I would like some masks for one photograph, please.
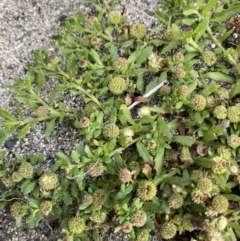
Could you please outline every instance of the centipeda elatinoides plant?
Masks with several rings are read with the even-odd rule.
[[[56,152],[56,161],[48,172],[43,170],[44,156],[40,152],[32,157],[16,154],[16,162],[6,160],[4,151],[1,152],[0,173],[0,208],[4,209],[14,217],[18,226],[24,221],[30,228],[53,217],[62,221],[63,240],[101,240],[106,226],[112,227],[115,233],[122,231],[135,241],[148,241],[152,235],[159,235],[163,240],[187,238],[187,240],[232,241],[240,239],[240,194],[239,187],[240,107],[239,101],[240,85],[239,43],[234,43],[228,39],[234,35],[239,37],[237,22],[240,3],[236,1],[215,0],[205,1],[164,1],[163,11],[157,10],[155,16],[159,21],[155,35],[150,36],[144,24],[138,23],[129,26],[122,15],[103,1],[105,9],[96,4],[96,15],[87,19],[81,12],[74,18],[68,19],[61,35],[51,37],[56,41],[57,55],[50,58],[45,50],[34,53],[35,61],[28,66],[28,77],[24,79],[17,79],[11,89],[15,92],[16,112],[11,114],[5,109],[0,108],[0,115],[3,120],[0,141],[2,145],[10,134],[16,134],[20,140],[40,122],[47,122],[45,135],[50,136],[57,121],[70,120],[81,135],[85,143],[74,146],[70,156]],[[61,95],[69,93],[80,97],[84,104],[78,108],[65,108]],[[53,80],[54,87],[47,98],[42,97],[46,82]],[[22,105],[29,106],[33,116],[24,116]],[[152,90],[161,83],[165,84],[155,94],[147,95]]]

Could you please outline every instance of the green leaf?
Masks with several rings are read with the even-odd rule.
[[[139,140],[136,144],[139,155],[144,161],[144,162],[148,162],[152,160],[153,160],[152,156],[151,156],[145,146],[144,146]]]
[[[39,208],[40,204],[39,201],[36,200],[32,198],[28,198],[27,200],[30,207],[35,208],[35,209]]]
[[[206,15],[213,7],[215,7],[218,1],[219,0],[209,0],[205,6],[202,12],[202,15]]]
[[[155,165],[154,166],[154,170],[155,168],[157,175],[155,176],[159,177],[161,174],[163,166],[164,160],[164,149],[165,151],[164,147],[157,147],[156,150],[157,155],[155,156],[154,161]]]
[[[198,11],[195,9],[190,9],[183,11],[183,15],[188,16],[194,14],[198,15]]]
[[[209,158],[199,157],[193,159],[194,163],[198,165],[199,166],[206,168],[211,168],[215,163],[214,161]]]
[[[163,11],[157,10],[155,13],[156,18],[161,22],[167,25],[168,24],[168,20],[169,18],[167,14],[163,13]]]
[[[21,128],[17,135],[17,138],[21,139],[21,138],[25,137],[31,126],[31,124],[29,124],[25,125],[22,129]]]
[[[142,49],[139,54],[136,60],[136,63],[140,65],[141,64],[148,59],[148,58],[152,52],[152,47],[147,47],[143,49]]]
[[[37,183],[36,181],[31,180],[26,186],[25,184],[23,188],[21,188],[21,189],[24,195],[25,195],[31,192],[35,187]]]
[[[224,194],[224,195],[228,200],[238,202],[240,201],[240,196],[239,195],[231,194]]]
[[[55,118],[51,120],[47,125],[45,132],[45,136],[48,137],[50,136],[54,129],[56,118]]]
[[[5,207],[7,203],[8,202],[2,202],[1,200],[0,205],[0,210],[3,210]]]
[[[80,163],[80,161],[78,152],[73,150],[71,153],[71,157],[74,161],[76,163]]]
[[[196,139],[192,136],[173,136],[172,138],[172,142],[175,142],[181,144],[185,146],[189,146],[189,147],[193,145],[195,143]]]
[[[6,110],[2,108],[0,108],[0,117],[5,118],[3,119],[7,119],[14,122],[17,122],[17,120]]]
[[[174,177],[166,178],[165,181],[171,184],[180,185],[180,186],[189,185],[191,183],[190,179],[176,176],[172,176]]]
[[[91,51],[89,53],[96,62],[98,65],[103,66],[103,64],[100,58],[100,55],[93,49],[91,49]]]
[[[194,33],[195,35],[196,33],[195,40],[197,43],[200,38],[205,32],[208,27],[209,21],[209,19],[208,18],[204,18],[194,30],[193,34]]]
[[[176,40],[170,42],[161,50],[161,54],[163,54],[167,52],[169,52],[175,48],[182,43],[180,42],[182,41]]]
[[[64,164],[68,165],[70,162],[69,158],[63,153],[59,152],[58,151],[57,156],[62,162],[63,160],[63,164]]]
[[[16,110],[18,115],[19,115],[23,120],[24,116],[23,112],[19,104],[17,102],[16,106]]]
[[[205,78],[209,78],[214,80],[219,81],[226,83],[232,83],[233,81],[232,77],[231,77],[228,75],[223,73],[217,72],[210,72],[206,73],[203,77]]]
[[[219,87],[219,84],[215,83],[217,82],[213,82],[209,84],[201,91],[201,96],[202,94],[205,98],[206,97],[210,95],[216,91]]]
[[[239,13],[240,11],[240,4],[234,4],[229,7],[229,8],[224,11],[220,13],[215,14],[213,18],[212,17],[211,21],[219,23],[227,20],[232,16],[235,14]]]
[[[42,163],[44,160],[44,154],[42,153],[38,153],[40,154],[35,154],[35,155],[31,157],[30,162],[32,165],[39,164],[37,163]]]
[[[129,109],[128,109],[126,105],[123,104],[120,106],[119,119],[123,125],[127,125],[127,122],[133,125],[135,124],[135,123],[131,115],[131,113]]]
[[[240,83],[239,82],[234,85],[232,87],[229,94],[230,99],[231,99],[237,95],[240,94]]]
[[[157,120],[157,130],[165,136],[170,139],[172,138],[171,130],[169,129],[169,125],[167,124],[166,123],[162,117],[160,115]]]
[[[68,205],[72,204],[72,200],[71,196],[68,192],[64,191],[66,192],[63,192],[63,197],[62,195],[64,203],[67,205]]]
[[[37,79],[38,84],[37,89],[37,93],[39,94],[45,82],[45,76],[42,71],[39,71],[38,76],[38,81]]]

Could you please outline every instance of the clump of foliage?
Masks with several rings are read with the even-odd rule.
[[[16,162],[7,161],[2,151],[0,166],[1,193],[0,204],[1,210],[8,207],[18,226],[23,221],[33,228],[41,221],[47,221],[50,216],[61,220],[64,240],[99,240],[106,225],[112,226],[115,232],[121,231],[129,235],[131,239],[139,241],[148,241],[151,235],[158,235],[166,240],[187,235],[193,240],[228,241],[240,240],[240,197],[239,186],[240,106],[238,102],[240,91],[240,67],[239,58],[240,46],[232,44],[227,39],[233,34],[238,34],[239,26],[234,20],[240,9],[240,4],[235,1],[170,1],[164,1],[164,12],[156,10],[156,17],[159,21],[156,36],[149,36],[145,27],[141,22],[128,27],[119,11],[115,11],[104,1],[106,8],[96,5],[97,16],[86,19],[81,12],[74,18],[68,19],[61,35],[53,37],[60,55],[50,58],[45,50],[35,53],[35,61],[27,67],[29,72],[27,79],[18,79],[11,88],[16,94],[15,98],[19,103],[16,107],[17,115],[11,114],[5,109],[0,108],[0,115],[3,119],[3,127],[1,131],[1,145],[10,134],[15,132],[18,138],[22,138],[41,121],[48,122],[45,135],[50,137],[56,121],[70,120],[78,130],[84,140],[84,145],[77,143],[70,156],[56,152],[57,160],[48,172],[43,170],[44,156],[40,153],[31,157],[16,155]],[[77,109],[67,109],[63,104],[62,93],[70,93],[80,97],[85,104]],[[41,94],[46,82],[53,78],[55,82],[54,90],[44,99]],[[148,98],[144,95],[162,82],[166,83],[158,92]],[[28,105],[32,112],[32,118],[23,115],[22,104]],[[130,108],[134,100],[140,104],[134,108]],[[141,93],[138,97],[134,97],[135,92]]]

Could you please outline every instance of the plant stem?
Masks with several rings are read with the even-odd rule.
[[[236,62],[231,56],[227,54],[226,50],[222,47],[221,43],[217,40],[212,31],[210,27],[208,27],[207,30],[207,32],[212,40],[221,50],[224,54],[224,55],[233,66],[236,66],[237,64]]]
[[[102,0],[103,3],[107,10],[110,11],[110,8],[106,0]]]
[[[192,38],[193,37],[191,37],[187,39],[187,43],[191,45],[194,49],[202,54],[205,53],[203,51]]]
[[[130,146],[138,141],[142,140],[143,138],[143,136],[139,136],[139,137],[135,139],[131,142],[125,147],[121,147],[115,150],[109,154],[109,157],[111,157],[115,155],[116,153],[120,153]]]

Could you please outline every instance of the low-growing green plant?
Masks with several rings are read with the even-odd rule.
[[[0,209],[8,209],[19,227],[23,221],[30,227],[34,227],[41,221],[47,222],[49,217],[60,219],[64,240],[100,240],[106,225],[113,227],[114,232],[122,231],[135,241],[148,241],[151,235],[158,235],[167,240],[188,235],[188,240],[233,241],[240,239],[239,149],[240,143],[240,106],[238,102],[240,91],[240,66],[239,59],[240,45],[226,47],[229,38],[238,28],[228,24],[229,19],[240,11],[240,4],[236,1],[199,0],[197,1],[169,0],[164,2],[163,11],[157,10],[155,16],[160,21],[155,30],[157,34],[150,37],[144,24],[138,22],[129,27],[125,22],[124,17],[103,1],[104,7],[96,5],[96,16],[86,18],[81,11],[75,18],[68,18],[61,34],[52,37],[56,42],[57,56],[49,57],[46,50],[39,51],[34,54],[35,61],[28,65],[28,77],[24,79],[16,79],[15,84],[9,87],[15,92],[16,106],[16,113],[10,113],[1,107],[0,115],[3,119],[3,127],[0,131],[1,146],[10,134],[16,134],[19,139],[23,138],[41,122],[47,122],[45,135],[50,136],[57,121],[70,120],[82,137],[84,144],[76,144],[69,156],[60,152],[56,153],[56,160],[48,171],[43,168],[44,158],[42,153],[29,157],[16,154],[16,162],[6,160],[5,151],[1,152],[0,171]],[[84,104],[78,108],[66,108],[62,96],[69,93],[82,99]],[[46,91],[46,82],[52,82],[53,88],[47,98],[43,98],[42,91]],[[30,107],[32,117],[25,116],[22,105]],[[140,95],[135,97],[137,91]]]

